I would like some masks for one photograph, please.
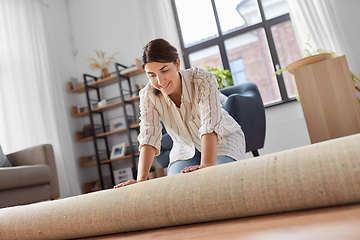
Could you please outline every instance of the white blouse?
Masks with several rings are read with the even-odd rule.
[[[162,125],[159,123],[161,118],[167,131],[174,143],[170,155],[170,163],[179,160],[186,160],[192,158],[195,153],[195,148],[201,152],[201,135],[213,132],[217,133],[218,141],[217,155],[224,155],[240,160],[245,158],[245,141],[244,134],[239,125],[220,105],[220,94],[217,81],[214,75],[200,68],[192,68],[194,69],[180,70],[182,85],[182,92],[180,109],[176,106],[169,96],[163,93],[156,95],[152,86],[148,84],[140,92],[140,134],[138,135],[139,151],[143,145],[150,145],[157,149],[156,154],[158,156],[160,152],[162,133]]]

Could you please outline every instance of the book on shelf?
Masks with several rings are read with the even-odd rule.
[[[125,74],[138,69],[136,65],[133,65],[133,66],[126,68],[125,68],[119,72],[121,73],[119,74]]]
[[[131,67],[125,68],[120,71],[120,74],[124,75],[133,71],[137,70],[142,69],[142,65],[140,60],[138,59],[136,59],[136,65],[132,65]]]

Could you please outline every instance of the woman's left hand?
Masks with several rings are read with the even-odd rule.
[[[191,166],[184,168],[181,172],[181,173],[185,173],[192,172],[206,167],[208,166],[202,165],[197,165],[193,166]]]

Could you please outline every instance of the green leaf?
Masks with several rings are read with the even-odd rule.
[[[324,53],[328,53],[332,54],[332,58],[336,58],[338,57],[336,53],[333,51],[332,51],[325,49],[316,49],[316,50],[311,46],[309,42],[310,40],[310,35],[308,35],[308,39],[305,45],[304,53],[305,57],[307,57],[311,56],[315,53],[323,54]],[[360,80],[351,72],[350,71],[352,79],[352,80],[355,86],[355,89],[360,92]],[[274,73],[274,77],[275,76],[282,73],[283,72],[287,70],[285,69],[280,69]],[[297,92],[294,92],[297,99],[299,100],[299,96]],[[289,50],[285,55],[280,58],[280,60],[288,54],[291,50]],[[358,97],[359,102],[360,104],[360,100]],[[310,50],[308,49],[309,47],[310,49]],[[312,52],[310,51],[311,49],[312,51]]]
[[[287,71],[287,69],[285,68],[283,69],[281,69],[275,72],[274,75],[278,75],[283,72]]]
[[[225,87],[233,85],[233,81],[231,77],[231,73],[229,69],[222,70],[220,67],[214,68],[208,66],[204,66],[203,69],[204,69],[215,75],[216,78],[219,86],[219,89],[225,88]]]

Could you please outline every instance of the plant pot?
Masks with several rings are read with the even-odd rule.
[[[323,53],[325,54],[320,54],[303,58],[296,61],[290,64],[286,67],[287,71],[288,71],[292,74],[293,74],[293,70],[301,67],[309,65],[314,63],[323,61],[332,58],[332,54],[328,53]]]
[[[83,130],[84,139],[85,138],[92,136],[92,134],[91,129],[87,129]]]
[[[103,68],[102,70],[101,68],[101,78],[104,79],[110,77],[110,74],[107,68]]]
[[[312,144],[337,138],[360,133],[360,108],[352,80],[350,71],[345,56],[341,56],[323,61],[300,68],[294,71],[294,76],[301,101],[301,106],[303,110],[304,116],[310,139]]]
[[[156,174],[153,170],[153,172],[149,172],[148,178],[150,179],[148,180],[156,178]]]

